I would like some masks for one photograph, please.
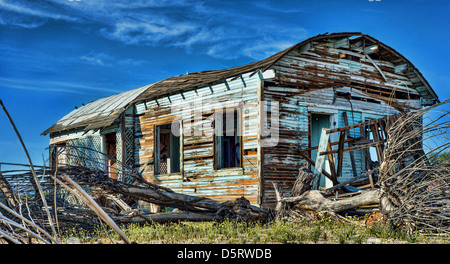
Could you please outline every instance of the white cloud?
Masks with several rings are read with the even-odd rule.
[[[242,53],[247,56],[253,58],[257,59],[261,59],[266,58],[297,43],[295,43],[287,41],[281,41],[275,40],[277,41],[264,42],[260,42],[253,45],[247,47],[242,50]]]
[[[111,55],[103,53],[96,53],[92,51],[86,55],[81,56],[80,58],[83,63],[85,63],[96,66],[112,66],[111,61],[112,63],[113,58]]]
[[[31,16],[40,18],[49,19],[60,20],[73,21],[77,21],[78,19],[74,17],[62,14],[57,13],[57,10],[54,12],[44,10],[41,2],[30,2],[18,4],[17,1],[14,4],[3,0],[0,0],[0,9],[18,14]]]
[[[144,64],[147,63],[146,61],[133,59],[133,58],[118,59],[112,55],[102,52],[91,51],[85,55],[80,56],[79,59],[80,59],[82,63],[88,64],[96,66],[111,67],[115,65],[115,64],[133,66],[139,66]]]
[[[182,36],[196,29],[196,26],[188,22],[183,22],[169,21],[163,18],[156,19],[143,17],[145,19],[122,20],[115,23],[112,27],[112,29],[104,28],[100,31],[105,37],[118,40],[128,44],[137,44],[152,45],[169,42]]]
[[[100,35],[108,39],[115,40],[132,45],[168,46],[185,48],[189,52],[203,53],[217,58],[232,59],[242,56],[246,56],[256,59],[262,59],[302,40],[307,34],[303,28],[287,24],[283,21],[277,21],[267,15],[264,22],[252,13],[246,13],[231,3],[203,2],[187,0],[153,0],[149,1],[139,0],[132,1],[118,0],[77,1],[53,0],[44,8],[28,2],[21,2],[12,4],[4,0],[0,0],[0,9],[5,9],[23,16],[22,20],[17,19],[13,21],[0,16],[0,24],[14,23],[26,27],[33,28],[38,27],[45,23],[45,19],[51,19],[71,21],[89,26],[95,25]],[[100,66],[110,66],[114,63],[110,55],[98,53],[84,55],[79,58],[84,63]],[[283,9],[267,2],[243,3],[249,8],[272,11],[276,10],[287,13],[292,12],[302,12],[297,9]],[[118,63],[133,65],[133,61],[125,60]],[[41,20],[26,20],[25,17],[40,18]]]
[[[14,14],[0,13],[0,24],[3,25],[8,25],[17,26],[19,27],[31,29],[39,27],[46,23],[46,19],[36,19],[32,17],[20,15],[21,14]]]
[[[0,77],[0,86],[3,89],[13,89],[34,91],[45,92],[53,92],[73,94],[91,94],[92,92],[107,93],[119,93],[122,91],[115,89],[107,88],[68,82],[54,81],[31,80],[25,79],[10,78]]]
[[[284,13],[289,14],[296,13],[300,13],[304,12],[303,10],[295,8],[292,7],[292,3],[289,3],[289,7],[283,8],[280,5],[280,3],[274,4],[276,5],[273,4],[274,2],[267,1],[263,1],[259,0],[261,1],[255,1],[250,3],[256,7],[267,10],[271,12]]]

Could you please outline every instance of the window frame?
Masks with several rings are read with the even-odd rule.
[[[243,111],[242,106],[236,106],[234,107],[230,107],[217,110],[214,113],[214,141],[213,139],[214,156],[213,160],[214,170],[225,170],[242,169],[243,167]],[[227,167],[221,167],[219,163],[221,155],[220,150],[218,147],[219,143],[218,138],[219,127],[217,126],[218,114],[222,115],[222,120],[224,115],[226,115],[227,110],[230,111],[237,111],[237,117],[238,119],[236,123],[238,127],[233,129],[238,132],[239,142],[239,166]]]
[[[161,127],[166,125],[170,125],[170,129],[172,130],[172,126],[175,122],[156,124],[154,126],[154,175],[166,175],[179,174],[183,174],[183,168],[184,170],[183,162],[184,164],[184,159],[183,150],[184,152],[183,143],[183,126],[182,128],[183,123],[182,120],[178,120],[179,128],[179,134],[178,138],[179,142],[179,171],[175,172],[165,173],[161,173],[160,168],[160,161],[161,163],[160,156],[160,129]],[[169,140],[171,143],[172,141],[172,133],[171,131],[171,136]],[[172,161],[170,165],[172,168]]]

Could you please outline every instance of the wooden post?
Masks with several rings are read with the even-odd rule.
[[[320,153],[324,151],[327,147],[329,142],[330,134],[328,134],[326,133],[327,129],[326,128],[322,128],[322,132],[321,135],[317,152],[317,155],[315,165],[316,163],[315,168],[319,171],[317,172],[321,173],[323,169],[323,165],[325,160],[325,155],[321,155]]]
[[[330,170],[331,175],[333,178],[337,178],[336,171],[336,169],[333,154],[329,153],[331,154],[328,154],[328,159]],[[327,145],[327,151],[331,151],[332,150],[330,138]]]
[[[337,171],[336,176],[338,177],[342,176],[343,155],[344,149],[345,131],[345,130],[341,131],[340,130],[339,139],[338,149],[337,164]],[[333,185],[338,184],[333,181],[333,182]]]
[[[299,151],[299,154],[308,162],[313,166],[315,167],[315,162],[307,155],[302,151]],[[328,179],[333,180],[333,177],[327,172],[323,170],[322,172],[323,176],[324,174]]]
[[[366,164],[366,170],[370,170],[373,169],[373,166],[370,154],[370,150],[367,148],[365,148],[364,151],[365,160]],[[360,126],[360,130],[361,136],[363,139],[366,139],[365,126]],[[359,122],[362,123],[362,122],[363,121]]]
[[[378,126],[374,125],[376,124],[371,124],[370,126],[371,128],[374,141],[375,142],[380,142],[380,139],[378,131]],[[379,144],[377,144],[376,147],[377,156],[379,164],[381,164],[383,160],[382,159],[382,146]]]
[[[350,151],[349,153],[351,161],[352,169],[354,178],[355,177],[358,175],[356,168],[355,160],[353,151]],[[343,112],[343,117],[345,126],[347,126],[349,125],[348,121],[347,114],[346,112]],[[347,137],[348,138],[350,138],[350,129],[348,129],[347,131],[346,129]],[[352,142],[349,142],[347,143],[349,147],[353,147],[353,146]]]

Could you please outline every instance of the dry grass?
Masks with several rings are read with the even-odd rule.
[[[312,222],[283,222],[257,223],[235,222],[202,222],[198,223],[184,222],[165,224],[148,223],[144,225],[130,224],[121,228],[132,242],[142,244],[285,244],[289,243],[298,244],[364,244],[373,242],[385,244],[396,243],[418,243],[422,244],[437,243],[450,243],[450,235],[437,236],[425,233],[418,233],[411,235],[398,229],[394,229],[381,222],[369,225],[365,225],[366,218],[349,218],[346,222],[338,221],[331,217],[325,216],[321,220]],[[120,242],[119,237],[112,231],[107,231],[102,226],[91,232],[83,230],[67,230],[62,238],[63,243],[68,242],[95,244],[101,243],[106,244]]]

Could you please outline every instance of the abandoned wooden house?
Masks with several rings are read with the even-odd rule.
[[[60,154],[51,159],[53,164],[62,163],[89,166],[89,158],[68,158],[69,146],[89,148],[108,155],[102,166],[114,178],[125,181],[117,169],[123,164],[140,172],[147,181],[169,188],[177,192],[220,200],[231,200],[243,196],[256,206],[272,207],[276,197],[272,184],[276,182],[283,192],[290,191],[297,176],[299,168],[308,163],[298,150],[310,148],[308,155],[314,161],[318,150],[310,147],[318,146],[322,128],[337,128],[379,118],[402,111],[410,111],[439,102],[438,97],[418,69],[407,59],[392,48],[366,34],[350,32],[317,35],[265,59],[233,68],[192,73],[170,78],[116,95],[96,100],[71,112],[41,134],[50,134],[50,152]],[[370,152],[355,148],[351,160],[348,152],[344,154],[337,181],[342,182],[367,171],[370,161]],[[348,136],[356,138],[361,136],[361,129],[351,129]],[[320,185],[327,188],[334,184],[323,176]],[[85,148],[86,155],[95,158],[97,152]],[[365,137],[370,140],[371,132],[366,130]],[[331,135],[331,141],[338,141],[337,135]],[[335,170],[328,167],[325,171]]]

